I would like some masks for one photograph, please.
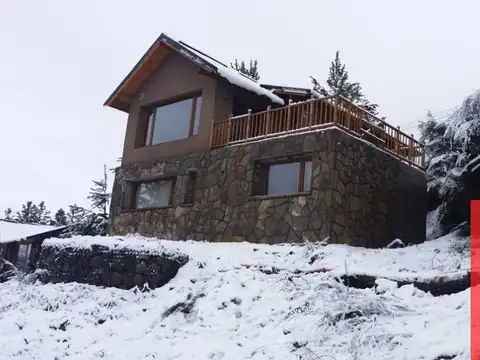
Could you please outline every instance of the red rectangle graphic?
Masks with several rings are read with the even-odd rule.
[[[480,279],[480,200],[471,201],[470,223],[471,235],[470,245],[471,263],[470,284],[471,296],[470,298],[471,302],[470,306],[471,312],[470,334],[471,340],[471,345],[470,349],[471,359],[480,359]]]

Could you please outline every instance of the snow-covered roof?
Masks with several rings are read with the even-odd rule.
[[[170,45],[173,41],[183,48],[179,49],[179,51],[182,55],[195,62],[198,62],[197,58],[204,60],[199,64],[206,63],[214,67],[214,72],[224,78],[232,84],[240,87],[244,89],[255,93],[261,96],[267,96],[271,101],[285,106],[284,100],[274,94],[272,90],[263,87],[253,79],[247,76],[202,52],[181,41],[177,41],[165,34],[161,34],[164,36],[161,41]]]
[[[59,227],[53,226],[42,225],[26,224],[22,224],[8,221],[0,220],[0,243],[5,243],[19,241],[26,238],[46,233],[64,228],[64,226]]]
[[[275,93],[285,93],[290,94],[307,95],[311,95],[311,89],[295,87],[278,85],[261,84],[262,87],[269,90],[273,91]]]
[[[161,50],[162,45],[178,53],[196,64],[209,73],[222,77],[232,84],[254,93],[260,96],[268,97],[271,101],[280,105],[285,105],[284,101],[272,91],[261,86],[258,82],[223,63],[181,41],[162,33],[122,82],[108,98],[104,105],[127,111],[128,106],[132,92],[137,87],[145,80],[145,76],[149,75],[160,63],[161,56],[156,56]],[[124,92],[127,87],[130,90]]]

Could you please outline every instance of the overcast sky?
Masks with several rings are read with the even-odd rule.
[[[265,0],[143,1],[98,0],[70,1],[3,1],[0,13],[0,175],[0,218],[6,206],[17,210],[26,200],[45,201],[52,210],[74,203],[87,205],[86,196],[92,180],[102,176],[103,163],[113,168],[121,154],[127,117],[125,113],[102,106],[105,100],[162,31],[178,38],[225,62],[238,58],[258,59],[261,82],[294,86],[310,87],[309,75],[326,80],[330,62],[338,49],[353,81],[360,81],[369,100],[379,104],[380,114],[396,125],[407,126],[423,118],[427,110],[438,113],[457,105],[468,95],[480,87],[480,48],[478,44],[478,27],[479,1],[418,1]]]

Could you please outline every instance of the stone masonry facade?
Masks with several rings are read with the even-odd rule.
[[[356,246],[382,247],[398,237],[406,243],[419,243],[426,239],[426,178],[424,172],[404,163],[372,145],[337,128],[330,128],[317,132],[287,136],[180,156],[162,158],[150,163],[134,163],[117,168],[112,197],[109,229],[112,235],[136,233],[146,236],[175,240],[193,239],[220,242],[235,242],[244,241],[273,244],[292,242],[327,240],[331,243],[342,243]],[[291,156],[310,156],[312,160],[312,178],[310,192],[285,196],[253,196],[254,173],[255,163],[272,161]],[[176,177],[171,207],[131,210],[125,207],[125,199],[131,183],[144,179],[159,179]],[[188,173],[193,170],[198,173],[192,205],[182,205]]]

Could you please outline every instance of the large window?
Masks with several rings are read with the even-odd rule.
[[[153,145],[165,142],[186,138],[198,134],[202,99],[201,95],[153,108],[147,108],[145,114],[147,121],[147,128],[145,142],[146,145]]]
[[[136,184],[135,208],[139,209],[146,208],[164,207],[172,205],[172,199],[174,187],[175,183],[174,180],[161,180],[155,181],[143,182]]]
[[[257,163],[255,171],[253,189],[253,195],[286,195],[311,191],[312,168],[312,164],[311,160],[300,160],[293,162],[286,162],[269,164]]]

